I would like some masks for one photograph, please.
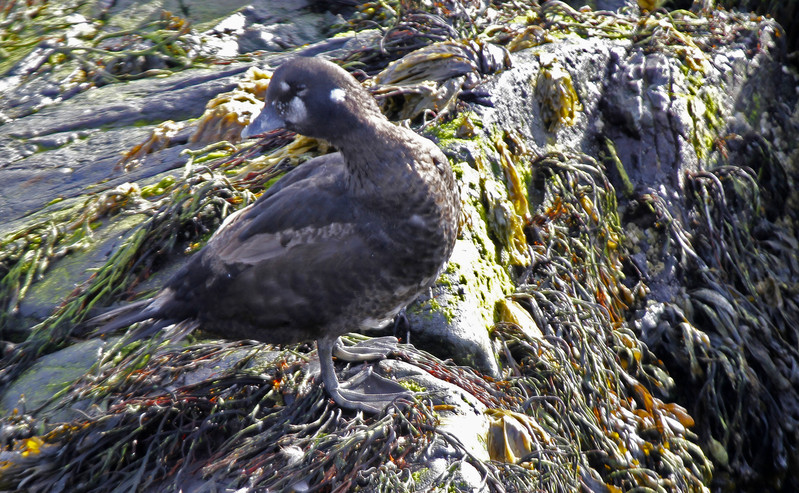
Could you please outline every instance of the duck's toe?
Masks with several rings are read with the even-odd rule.
[[[345,346],[339,337],[333,345],[333,355],[342,360],[350,362],[370,361],[384,358],[397,349],[398,339],[392,336],[383,336],[369,339],[350,346]]]
[[[414,394],[398,383],[373,372],[371,368],[366,368],[346,381],[341,383],[337,390],[338,397],[331,392],[332,397],[340,406],[355,409],[359,409],[369,412],[380,412],[388,406],[411,398]]]

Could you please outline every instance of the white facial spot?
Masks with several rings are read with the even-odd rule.
[[[284,81],[281,81],[279,85],[281,92],[288,92],[290,89],[290,85]]]
[[[330,93],[330,98],[333,102],[340,103],[344,102],[345,98],[345,92],[343,89],[339,88],[334,88]]]
[[[409,221],[410,224],[416,227],[422,227],[426,226],[426,222],[425,221],[420,215],[416,214],[415,214],[413,215],[412,215]]]
[[[295,96],[289,103],[285,116],[286,121],[296,123],[303,121],[307,118],[307,112],[306,107],[304,103],[300,98]]]

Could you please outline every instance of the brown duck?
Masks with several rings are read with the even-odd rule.
[[[115,310],[95,319],[103,333],[148,319],[150,330],[186,320],[194,321],[201,329],[228,339],[253,339],[269,343],[290,343],[316,339],[323,383],[329,395],[342,407],[377,412],[398,396],[407,395],[400,385],[367,371],[340,386],[335,373],[331,354],[355,361],[383,356],[397,339],[383,338],[371,346],[343,347],[339,335],[383,326],[434,282],[454,248],[460,207],[456,183],[445,156],[434,143],[408,129],[394,125],[382,115],[373,97],[351,76],[337,65],[319,58],[294,58],[280,65],[270,81],[263,111],[241,134],[247,137],[282,128],[330,142],[339,152],[312,159],[297,167],[268,189],[255,203],[230,216],[204,247],[151,298]]]

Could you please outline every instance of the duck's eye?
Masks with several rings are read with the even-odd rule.
[[[298,84],[296,87],[296,96],[303,97],[304,97],[308,90],[306,85],[304,84]]]

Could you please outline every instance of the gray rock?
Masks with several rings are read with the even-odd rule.
[[[97,361],[99,355],[106,342],[98,339],[94,339],[70,346],[60,351],[46,355],[41,358],[11,385],[7,388],[0,398],[0,414],[9,415],[16,409],[20,413],[39,408],[47,403],[57,394],[63,391],[74,381],[84,376]],[[79,410],[44,408],[53,420],[68,422],[79,415]]]
[[[41,208],[56,197],[71,198],[97,189],[95,184],[103,182],[106,187],[113,187],[125,181],[140,180],[183,165],[186,159],[178,156],[185,146],[176,145],[159,153],[147,156],[139,166],[130,173],[122,174],[115,168],[121,160],[121,152],[142,143],[152,131],[152,126],[135,126],[143,121],[157,123],[169,120],[178,121],[201,116],[209,99],[235,87],[237,79],[248,67],[243,64],[220,71],[204,69],[189,70],[165,79],[131,81],[126,84],[105,86],[80,94],[69,100],[50,105],[36,113],[0,126],[0,146],[8,159],[0,165],[0,183],[13,184],[0,187],[0,214],[7,220],[0,228],[6,232],[13,226],[12,221]]]

